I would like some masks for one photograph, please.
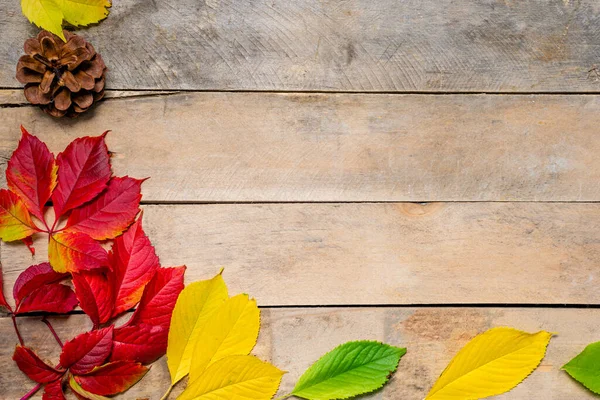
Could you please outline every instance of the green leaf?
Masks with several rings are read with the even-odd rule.
[[[570,376],[582,384],[591,391],[597,394],[600,394],[600,342],[596,342],[589,345],[578,355],[562,367]]]
[[[406,352],[406,348],[399,348],[373,341],[357,341],[346,343],[336,348],[322,357],[307,370],[300,378],[291,394],[295,396],[311,400],[325,400],[344,399],[373,391],[379,389],[388,381],[390,374],[396,370],[400,359]]]

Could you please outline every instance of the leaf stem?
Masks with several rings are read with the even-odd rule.
[[[20,400],[26,400],[32,397],[42,386],[42,385],[43,384],[39,383],[34,387],[21,398]]]
[[[14,313],[12,313],[11,316],[13,323],[14,328],[21,346],[24,346],[24,341],[21,335],[17,325],[16,318]]]
[[[62,349],[63,345],[63,344],[61,340],[51,324],[47,319],[45,315],[42,320],[47,326],[57,342],[60,346]]]
[[[164,395],[162,396],[160,400],[164,400],[168,399],[169,396],[172,390],[174,385],[170,385],[168,389]]]

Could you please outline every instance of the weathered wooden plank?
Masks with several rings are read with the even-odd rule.
[[[552,340],[541,366],[524,382],[511,392],[497,398],[506,399],[591,399],[595,397],[558,369],[590,343],[598,339],[599,314],[596,310],[582,309],[418,308],[336,308],[330,309],[262,309],[262,330],[255,354],[289,372],[282,382],[280,394],[289,392],[298,376],[317,358],[337,345],[349,340],[364,339],[379,340],[408,348],[408,353],[402,360],[398,371],[386,389],[365,399],[422,399],[447,364],[460,348],[478,333],[495,326],[511,326],[528,331],[547,330],[559,333]],[[11,359],[16,340],[9,318],[0,318],[0,361],[4,367],[0,371],[0,385],[3,399],[18,399],[33,385],[16,367]],[[34,318],[19,318],[19,325],[23,331],[26,343],[37,350],[45,359],[57,361],[59,348],[45,326]],[[158,399],[170,384],[165,359],[154,364],[144,381],[119,398],[141,398]],[[67,319],[52,319],[60,337],[66,340],[90,327],[87,317],[75,314]]]
[[[110,69],[108,87],[116,89],[225,89],[250,90],[420,91],[586,92],[599,90],[597,29],[600,23],[600,8],[595,0],[568,1],[554,0],[545,2],[488,0],[466,3],[449,0],[427,1],[363,0],[255,0],[251,1],[209,0],[202,2],[191,0],[141,2],[133,0],[115,2],[110,17],[99,25],[82,32],[101,53]],[[1,6],[4,12],[0,19],[4,34],[0,47],[0,86],[15,87],[14,70],[24,40],[38,32],[21,14],[18,1],[2,0]]]
[[[363,204],[173,205],[145,206],[144,225],[164,265],[188,265],[187,282],[212,276],[225,266],[225,277],[235,290],[251,292],[264,305],[445,304],[450,303],[509,303],[600,304],[600,292],[598,288],[600,253],[600,203],[436,203],[422,204],[400,203]],[[8,291],[18,274],[28,265],[46,260],[46,240],[42,237],[36,239],[37,254],[34,260],[23,244],[2,244],[1,254]]]
[[[33,107],[0,108],[0,152],[2,169],[17,144],[20,123],[48,142],[53,151],[61,151],[71,139],[86,134],[98,134],[107,129],[113,130],[109,137],[115,173],[139,177],[152,177],[144,185],[144,199],[151,202],[292,201],[587,201],[600,201],[600,142],[597,131],[600,121],[600,96],[383,95],[317,94],[187,93],[175,95],[112,100],[104,102],[91,114],[74,121],[56,121]]]

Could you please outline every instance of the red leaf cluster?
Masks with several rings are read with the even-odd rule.
[[[22,240],[31,247],[31,233],[48,233],[50,261],[31,266],[22,272],[16,281],[13,290],[15,305],[13,310],[2,293],[2,278],[0,269],[0,303],[15,316],[24,313],[68,313],[79,305],[92,321],[94,328],[63,344],[48,321],[47,323],[62,349],[59,363],[53,366],[43,360],[20,340],[13,357],[18,367],[31,379],[44,387],[43,400],[65,399],[64,389],[69,386],[78,398],[111,395],[125,391],[143,377],[149,368],[145,366],[165,354],[172,311],[183,286],[185,267],[163,268],[149,239],[142,228],[142,215],[138,219],[142,180],[125,177],[112,177],[109,154],[105,141],[106,133],[97,137],[78,138],[55,158],[45,144],[22,128],[22,137],[18,147],[10,159],[6,173],[9,190],[0,190],[0,239]],[[129,321],[119,326],[115,326],[114,319],[137,306]],[[52,223],[45,219],[49,206],[54,209],[55,219]],[[113,241],[109,251],[104,249],[109,245],[106,240]],[[72,287],[64,282],[71,278]]]

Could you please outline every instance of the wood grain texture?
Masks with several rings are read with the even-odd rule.
[[[423,398],[452,357],[475,335],[495,326],[510,326],[532,332],[545,330],[558,333],[551,341],[545,358],[538,369],[514,390],[497,398],[502,399],[562,400],[567,399],[594,399],[593,395],[568,377],[560,368],[591,342],[598,340],[597,329],[600,319],[597,310],[573,309],[423,308],[394,308],[302,309],[262,309],[262,330],[254,354],[288,371],[281,384],[280,395],[289,392],[302,372],[325,352],[346,341],[362,339],[377,340],[408,348],[408,353],[402,358],[398,371],[384,390],[364,398],[376,400],[419,400]],[[8,400],[19,398],[33,385],[16,367],[11,360],[16,338],[9,318],[0,318],[0,361],[4,367],[0,371],[1,398]],[[19,323],[26,342],[48,360],[57,360],[59,349],[46,328],[37,318],[19,318]],[[168,372],[164,358],[154,364],[148,375],[128,392],[117,398],[146,398],[157,400],[165,391],[169,384]],[[52,318],[60,337],[65,341],[91,326],[87,316],[73,315],[66,319]]]
[[[155,246],[164,266],[187,264],[187,282],[209,278],[225,266],[226,279],[235,291],[247,291],[257,297],[262,305],[445,304],[466,303],[599,304],[600,298],[598,289],[600,253],[600,203],[419,203],[364,204],[167,205],[145,206],[144,211],[144,227]],[[38,255],[33,259],[25,245],[2,243],[1,252],[6,288],[11,289],[18,273],[31,264],[45,261],[47,257],[45,236],[34,239]]]
[[[110,99],[76,121],[54,120],[33,107],[0,108],[0,183],[4,184],[4,168],[20,137],[20,123],[47,142],[53,151],[60,152],[74,137],[95,135],[112,128],[108,139],[116,174],[152,178],[143,185],[144,200],[149,202],[352,201],[600,201],[600,173],[598,129],[600,125],[600,96],[415,95],[311,94],[191,93],[166,94],[151,97]]]
[[[148,2],[122,0],[114,4],[110,16],[98,26],[82,31],[103,56],[110,70],[107,86],[114,89],[162,89],[381,91],[574,92],[599,91],[599,38],[600,8],[595,0],[549,0],[541,4],[535,1],[487,0],[466,3],[450,0],[422,1],[368,0],[251,0],[245,1],[223,0],[159,0]],[[2,0],[0,22],[4,33],[0,48],[0,87],[15,87],[14,71],[24,40],[38,32],[21,14],[18,1]]]

